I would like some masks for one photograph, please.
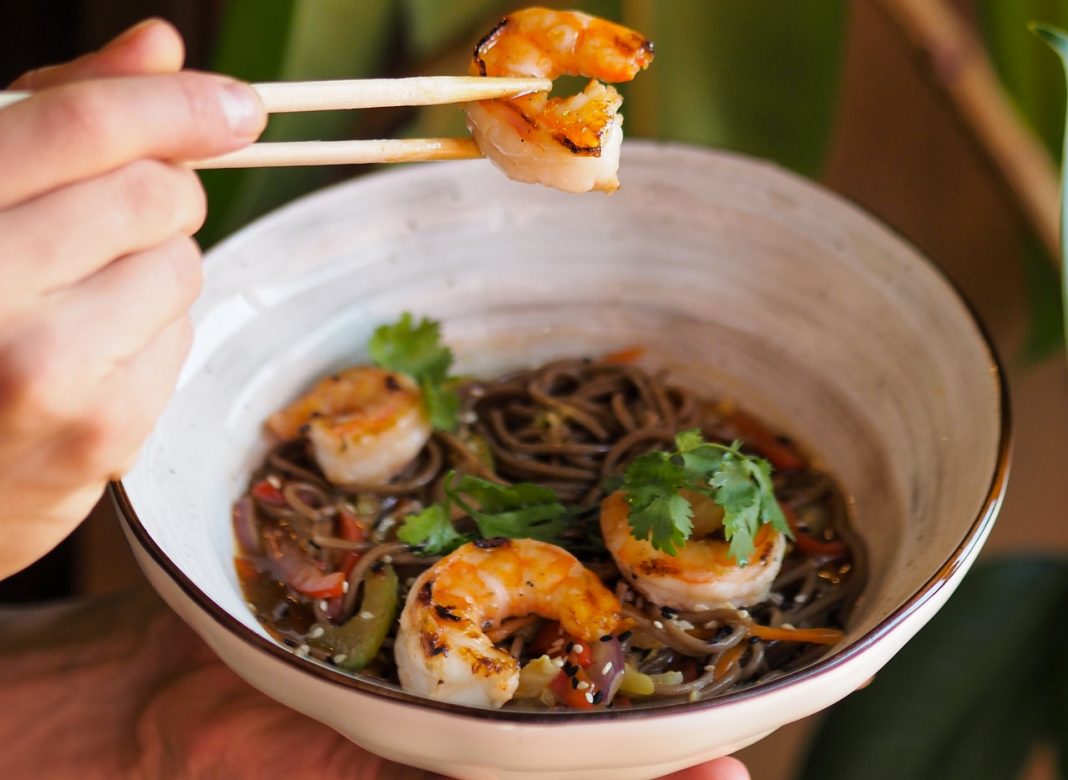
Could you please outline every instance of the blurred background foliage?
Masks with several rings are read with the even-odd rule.
[[[1063,340],[1056,267],[1040,240],[1025,235],[1020,253],[993,248],[994,258],[951,256],[965,246],[983,252],[968,236],[997,237],[997,231],[973,230],[956,202],[994,208],[973,193],[953,190],[963,164],[954,147],[880,165],[864,161],[893,154],[890,135],[871,132],[877,123],[910,133],[895,150],[922,148],[930,131],[957,145],[961,138],[947,134],[921,85],[907,81],[904,94],[879,67],[906,68],[901,55],[882,49],[869,69],[857,65],[871,53],[850,51],[851,36],[865,30],[869,47],[889,25],[872,19],[896,5],[922,12],[946,6],[963,15],[980,33],[1007,94],[1051,156],[1060,160],[1065,108],[1064,74],[1055,57],[1026,28],[1032,20],[1068,27],[1067,0],[578,0],[547,5],[578,8],[632,25],[657,41],[657,63],[624,91],[627,135],[678,140],[757,155],[826,182],[913,231],[927,252],[970,292],[1005,349],[1002,297],[970,282],[984,275],[1004,282],[1015,272],[1025,283],[1031,324],[1022,351],[1033,362],[1053,353]],[[981,563],[934,621],[867,687],[828,712],[797,771],[804,780],[847,778],[1014,778],[1039,743],[1068,765],[1068,634],[1068,563],[1045,556]],[[472,45],[497,17],[527,3],[510,0],[69,0],[61,4],[0,0],[0,77],[12,78],[26,68],[69,58],[104,41],[141,16],[160,13],[175,22],[189,41],[191,64],[258,81],[466,73]],[[211,218],[199,238],[208,247],[251,219],[307,191],[369,170],[352,167],[205,172]],[[264,141],[454,135],[466,132],[457,106],[276,116]],[[1028,418],[1030,440],[1020,436],[1014,485],[1046,485],[1063,478],[1063,461],[1046,468],[1047,420]],[[67,544],[56,556],[0,587],[16,597],[60,595],[72,591]],[[852,89],[850,107],[867,106],[873,118],[843,115],[846,57],[870,81]],[[926,154],[944,156],[948,165],[893,179],[886,167],[918,163]],[[828,156],[836,135],[847,124],[855,145],[843,157],[853,179]],[[1010,359],[1009,368],[1021,396],[1031,391],[1029,375]],[[1017,510],[1043,505],[1009,485]],[[877,144],[854,139],[859,130],[881,138]],[[1036,524],[1065,520],[1062,508]],[[905,205],[912,200],[934,213],[929,217]],[[958,64],[948,57],[935,65],[949,72]],[[112,557],[98,555],[104,569],[115,570]],[[1022,264],[1007,275],[1000,271],[1005,261]],[[746,758],[759,763],[759,745]],[[964,181],[983,184],[974,171]]]

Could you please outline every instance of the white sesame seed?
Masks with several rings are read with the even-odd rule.
[[[470,595],[466,595],[464,598],[465,602],[469,604],[473,604],[474,600]]]
[[[739,617],[743,619],[747,619],[750,617],[750,613],[746,609],[742,609],[737,612]]]
[[[347,654],[343,653],[332,655],[331,659],[334,663],[339,664],[344,662],[347,658]]]
[[[383,563],[387,564],[392,564],[393,560],[392,556],[390,555],[386,555],[381,558]]]
[[[590,686],[587,681],[580,681],[576,686],[578,690],[587,690]]]
[[[254,613],[258,613],[258,610],[255,604],[250,601],[248,601],[247,603],[246,601],[246,606]]]
[[[709,664],[704,667],[704,671],[714,671],[715,669],[715,665],[713,664]]]
[[[693,608],[697,611],[706,611],[711,608],[707,605],[703,604],[698,604]]]
[[[308,638],[314,639],[322,636],[325,632],[325,628],[320,625],[315,625],[308,633]]]
[[[459,415],[460,422],[467,424],[474,424],[477,420],[477,415],[472,409]]]
[[[655,620],[654,622],[653,620],[653,625],[656,629],[660,630],[664,630],[664,625],[661,621],[657,620]]]
[[[601,671],[602,675],[607,675],[611,671],[613,667],[613,663],[610,661],[606,662]]]
[[[593,693],[592,693],[588,691],[585,693],[585,697],[588,702],[592,704],[594,699]]]
[[[272,474],[267,477],[267,481],[272,487],[276,489],[280,489],[282,484],[280,478],[276,475]]]
[[[414,584],[415,582],[415,577],[408,577],[405,581],[405,586],[410,589]]]
[[[560,657],[552,658],[552,664],[558,668],[562,668],[564,664],[564,659]]]
[[[799,604],[803,604],[808,600],[808,596],[803,593],[798,593],[794,598],[795,603]]]
[[[350,584],[348,580],[347,580],[342,583],[342,589],[343,593],[348,593],[350,589]]]
[[[299,656],[304,657],[308,655],[310,648],[307,644],[302,644],[296,648],[295,653]]]
[[[577,643],[574,644],[572,649],[574,653],[578,654],[582,653],[584,649],[583,645]]]
[[[688,697],[690,702],[693,702],[698,700],[700,696],[700,692],[698,689],[694,689],[690,692]]]
[[[783,623],[780,627],[787,630],[794,630],[795,628],[794,624],[788,623]]]
[[[318,605],[321,610],[325,612],[328,608],[328,604],[327,600],[323,599],[319,601]]]
[[[374,617],[374,613],[367,611],[362,611],[359,615],[360,618],[366,620],[372,619]]]

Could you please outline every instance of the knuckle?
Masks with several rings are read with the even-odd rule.
[[[120,219],[139,227],[142,233],[146,230],[161,236],[182,232],[190,234],[198,228],[206,216],[206,198],[202,186],[194,173],[160,161],[143,159],[128,164],[119,171],[117,182]]]
[[[172,287],[181,303],[182,310],[188,307],[197,296],[202,288],[203,280],[201,253],[199,246],[193,239],[184,236],[174,239],[166,253],[172,276]]]
[[[0,352],[0,395],[5,417],[20,428],[30,428],[66,420],[71,412],[69,405],[57,390],[61,385],[63,369],[62,360],[62,347],[56,333],[48,328],[39,328],[31,334],[27,334]]]
[[[82,419],[75,425],[68,441],[66,456],[68,468],[87,477],[96,477],[105,475],[120,463],[123,453],[118,447],[122,427],[116,426],[115,413],[106,408],[95,410],[93,414]]]
[[[61,137],[78,136],[92,148],[105,148],[115,142],[115,128],[112,118],[113,111],[105,97],[99,91],[88,86],[73,86],[63,90],[62,98],[52,103],[45,121],[47,128]]]

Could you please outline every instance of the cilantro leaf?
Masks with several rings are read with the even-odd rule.
[[[770,524],[779,532],[792,536],[782,511],[774,495],[770,464],[765,459],[741,453],[741,442],[735,442],[730,446],[705,441],[699,430],[680,432],[675,439],[676,451],[650,453],[635,459],[626,470],[621,484],[630,507],[629,520],[633,537],[649,541],[657,549],[672,555],[689,539],[692,532],[692,508],[680,491],[686,490],[706,495],[724,509],[723,534],[730,545],[729,554],[743,567],[754,552],[754,538],[763,524]]]
[[[624,474],[623,486],[630,509],[628,518],[632,533],[635,538],[649,541],[655,549],[674,555],[689,537],[692,531],[692,507],[678,492],[688,484],[686,469],[672,459],[670,453],[656,452],[640,456],[633,461]]]
[[[425,318],[415,325],[411,314],[406,312],[395,324],[379,326],[373,334],[368,347],[371,360],[380,367],[410,376],[418,383],[431,424],[435,429],[449,431],[455,428],[458,420],[459,400],[448,372],[453,362],[453,355],[450,349],[441,343],[440,322]]]
[[[440,323],[424,317],[416,326],[410,313],[405,312],[396,324],[379,326],[375,331],[369,343],[369,352],[372,360],[381,367],[411,376],[419,380],[426,378],[441,380],[446,377],[453,361],[452,351],[441,343]]]
[[[418,548],[421,553],[432,555],[445,554],[454,550],[467,541],[467,537],[457,532],[450,519],[448,508],[446,504],[433,504],[420,512],[407,515],[397,532],[397,536],[401,541]]]
[[[455,473],[450,473],[445,480],[446,497],[454,502],[471,516],[483,537],[531,538],[549,542],[557,539],[566,527],[567,510],[558,500],[555,491],[532,483],[519,483],[511,485],[502,485],[469,475],[454,480]]]

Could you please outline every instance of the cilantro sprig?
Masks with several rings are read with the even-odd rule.
[[[397,534],[398,538],[426,554],[445,554],[475,538],[530,538],[546,541],[555,541],[565,528],[568,511],[558,500],[554,490],[530,483],[502,485],[468,475],[457,477],[456,471],[451,471],[444,477],[446,499],[419,512],[407,516]],[[478,530],[478,536],[458,533],[451,520],[451,511],[454,504],[474,520]]]
[[[428,416],[434,429],[450,431],[456,427],[459,408],[459,398],[454,387],[455,379],[448,374],[454,360],[452,351],[441,342],[440,322],[425,318],[415,325],[412,315],[406,311],[395,324],[380,326],[375,330],[369,343],[369,353],[373,362],[383,368],[410,376],[419,385]]]
[[[621,484],[629,507],[629,521],[633,537],[650,541],[654,548],[674,556],[692,535],[692,507],[680,491],[687,490],[709,497],[724,509],[723,529],[730,555],[744,567],[754,551],[754,538],[762,524],[769,524],[781,533],[792,536],[782,511],[775,497],[771,477],[771,465],[764,459],[741,452],[741,443],[736,441],[731,446],[705,441],[697,429],[676,434],[674,451],[648,453],[635,459],[626,470]]]

